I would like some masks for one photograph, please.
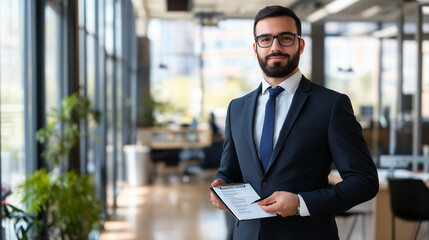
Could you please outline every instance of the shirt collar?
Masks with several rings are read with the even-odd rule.
[[[300,81],[302,77],[302,74],[300,70],[298,68],[298,71],[294,74],[293,75],[286,79],[278,85],[285,89],[286,91],[292,94],[294,94],[295,93]],[[262,82],[262,94],[266,94],[269,87],[275,87],[277,86],[272,86],[264,79]]]

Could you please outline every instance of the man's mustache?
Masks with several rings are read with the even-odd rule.
[[[289,54],[277,53],[273,53],[268,55],[265,57],[265,60],[268,60],[268,58],[276,56],[281,56],[285,57],[290,58],[290,55]]]

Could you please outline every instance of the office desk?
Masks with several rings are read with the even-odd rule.
[[[164,151],[171,150],[176,151],[180,148],[178,166],[174,165],[175,166],[173,170],[179,174],[186,183],[187,179],[186,173],[191,165],[193,165],[200,168],[200,159],[204,154],[201,149],[212,145],[212,130],[208,127],[200,126],[196,128],[184,127],[155,127],[138,129],[137,136],[137,141],[139,145],[144,145],[149,146],[151,150]],[[160,166],[154,165],[154,173],[167,171],[167,164],[161,159]]]
[[[201,148],[210,146],[212,142],[212,132],[210,128],[206,127],[191,128],[187,127],[179,127],[175,128],[167,127],[153,127],[147,128],[138,129],[137,138],[138,144],[147,145],[152,149],[159,150],[195,148]]]

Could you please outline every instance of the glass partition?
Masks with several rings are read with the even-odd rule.
[[[202,26],[198,22],[156,19],[152,19],[149,23],[148,35],[151,41],[151,92],[155,101],[168,105],[168,110],[156,112],[156,120],[158,124],[190,124],[194,118],[205,123],[212,112],[221,117],[225,116],[227,106],[232,99],[242,96],[258,87],[263,78],[262,72],[253,51],[253,19],[228,19],[222,20],[215,26]],[[309,36],[310,25],[303,23],[303,35],[306,42],[306,49],[301,57],[300,68],[304,75],[311,78],[311,40]]]
[[[1,119],[1,171],[2,194],[10,191],[12,187],[20,183],[25,179],[25,146],[24,107],[24,87],[25,81],[23,73],[25,68],[24,65],[24,49],[23,45],[24,33],[23,1],[9,0],[0,0],[0,13],[1,17],[0,24],[0,81],[1,97],[0,101]]]

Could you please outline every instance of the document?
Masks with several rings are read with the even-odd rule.
[[[217,187],[210,187],[211,191],[220,199],[229,210],[236,218],[238,221],[247,220],[257,219],[261,218],[274,217],[278,215],[275,213],[268,213],[262,210],[259,205],[254,202],[260,199],[260,197],[249,183],[244,184],[235,184],[225,185]]]

